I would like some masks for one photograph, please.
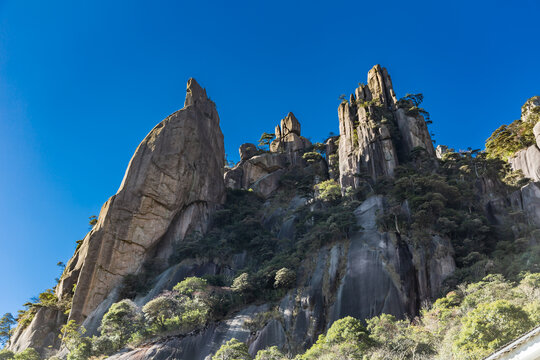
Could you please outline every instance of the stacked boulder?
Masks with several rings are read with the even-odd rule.
[[[259,150],[255,145],[250,143],[242,144],[239,149],[241,161],[232,168],[225,171],[224,179],[226,187],[233,189],[250,189],[254,191],[265,198],[271,195],[279,186],[280,179],[288,167],[295,165],[305,165],[302,156],[303,152],[312,146],[311,142],[300,135],[301,127],[299,122],[296,118],[293,113],[289,112],[287,116],[276,126],[275,133],[275,138],[270,145],[270,151]]]

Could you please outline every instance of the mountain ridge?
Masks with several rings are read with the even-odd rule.
[[[137,349],[114,358],[174,358],[204,359],[233,337],[250,344],[250,354],[274,344],[290,353],[304,352],[333,322],[351,315],[363,320],[386,313],[400,318],[418,315],[423,302],[434,300],[458,270],[467,268],[465,258],[476,251],[480,260],[493,245],[487,237],[512,218],[511,211],[520,210],[531,223],[540,225],[540,186],[532,182],[520,189],[507,187],[494,172],[508,172],[497,159],[487,160],[469,153],[435,151],[426,123],[427,112],[420,107],[420,93],[397,100],[388,71],[376,64],[369,72],[367,85],[361,85],[337,107],[341,135],[315,145],[301,135],[301,124],[291,112],[275,127],[275,133],[261,140],[260,148],[248,143],[240,146],[240,162],[227,169],[224,164],[223,138],[215,105],[193,78],[188,81],[184,108],[172,114],[155,127],[136,150],[117,194],[105,203],[96,224],[69,261],[56,289],[56,306],[38,308],[26,328],[19,325],[8,348],[15,351],[34,346],[44,355],[60,350],[59,330],[69,320],[85,327],[89,335],[96,335],[104,314],[128,292],[125,280],[135,275],[151,289],[132,289],[134,305],[143,307],[189,276],[211,276],[236,282],[241,276],[261,283],[239,291],[230,308],[193,334],[174,339],[150,350]],[[275,307],[278,314],[255,333],[239,329],[248,320]],[[275,290],[271,283],[280,267],[295,272],[295,282]],[[525,113],[534,114],[538,107],[533,100]],[[144,269],[149,263],[158,263],[153,274]],[[523,170],[522,162],[510,162],[515,170]],[[513,232],[530,237],[529,230],[517,229]],[[471,178],[460,184],[459,176]],[[65,347],[59,354],[67,356]],[[537,243],[533,235],[529,243]]]

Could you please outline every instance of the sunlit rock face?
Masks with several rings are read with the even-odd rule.
[[[194,79],[190,79],[187,85],[187,93],[184,108],[171,115],[157,125],[140,144],[131,160],[118,192],[105,203],[94,228],[85,238],[80,248],[69,262],[57,290],[59,297],[73,289],[73,285],[77,283],[69,318],[81,323],[104,300],[125,275],[138,271],[146,258],[156,256],[166,258],[171,253],[173,243],[181,240],[188,231],[205,229],[209,215],[224,199],[224,185],[223,181],[224,151],[223,137],[219,125],[219,117],[214,103],[208,99],[205,90],[200,87]]]
[[[524,176],[535,181],[540,181],[540,96],[536,96],[531,98],[522,106],[521,121],[526,122],[534,123],[533,133],[536,140],[536,144],[534,144],[525,149],[518,151],[513,157],[509,158],[509,162],[514,170],[521,170]]]

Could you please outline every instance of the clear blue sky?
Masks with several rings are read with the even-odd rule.
[[[424,106],[431,114],[437,142],[459,148],[480,147],[494,129],[519,117],[521,106],[527,98],[540,93],[539,1],[519,1],[304,1],[82,1],[40,1],[0,0],[0,313],[17,310],[27,299],[54,285],[58,261],[67,262],[75,247],[75,241],[84,237],[89,215],[98,214],[102,203],[117,190],[129,160],[137,145],[158,121],[183,106],[187,78],[195,77],[217,104],[229,159],[238,160],[237,147],[244,142],[255,142],[263,131],[272,131],[279,120],[292,110],[301,122],[303,134],[313,140],[321,140],[331,131],[338,133],[337,107],[339,94],[350,94],[377,62],[389,69],[398,97],[412,91],[425,93]]]

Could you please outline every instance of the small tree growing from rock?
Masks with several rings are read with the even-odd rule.
[[[275,134],[268,133],[264,132],[261,136],[259,140],[258,145],[261,147],[269,147],[270,143],[274,140],[275,136]]]

